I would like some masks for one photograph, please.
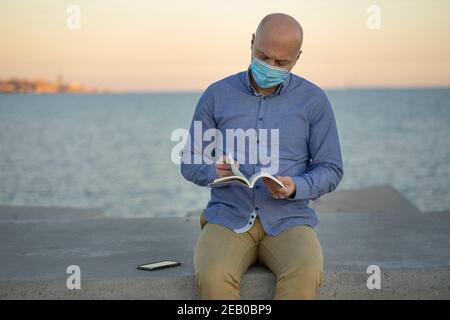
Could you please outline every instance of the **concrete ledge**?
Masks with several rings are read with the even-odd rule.
[[[187,218],[85,219],[74,221],[29,221],[25,223],[8,220],[0,222],[0,299],[80,299],[196,299],[193,272],[193,253],[196,240],[200,231],[198,217]],[[320,299],[449,299],[450,259],[450,215],[446,213],[386,213],[339,213],[322,215],[317,230],[325,255],[325,281],[320,293]],[[252,266],[242,279],[242,299],[270,299],[274,296],[275,278],[264,266]],[[135,270],[137,264],[164,259],[173,259],[183,262],[179,267],[150,272]],[[66,267],[73,264],[81,266],[82,290],[66,290]],[[373,264],[380,266],[382,273],[382,290],[368,290],[366,286],[366,267]]]
[[[198,299],[194,285],[193,266],[193,253],[196,240],[200,231],[198,218],[199,210],[192,212],[185,218],[155,218],[121,219],[106,218],[100,210],[94,209],[0,206],[0,299]],[[449,281],[450,277],[450,212],[422,213],[397,191],[389,186],[376,186],[357,190],[339,191],[325,195],[311,205],[319,214],[321,221],[316,229],[325,254],[325,279],[319,295],[319,299],[450,299]],[[275,276],[264,267],[257,265],[250,268],[242,279],[241,290],[242,299],[272,299],[275,293]],[[174,259],[183,263],[180,267],[150,272],[135,270],[137,264],[164,259]],[[66,267],[73,264],[81,267],[82,290],[71,290],[66,289]],[[366,286],[367,276],[366,267],[373,264],[380,266],[382,273],[381,290],[369,290]]]
[[[351,212],[356,213],[364,212],[365,213],[380,213],[384,212],[407,213],[418,213],[421,211],[413,205],[406,197],[393,187],[389,185],[380,185],[361,188],[354,190],[339,190],[324,195],[315,201],[310,201],[310,206],[315,209],[317,213],[338,213],[342,212],[347,213]]]
[[[176,277],[149,277],[126,279],[92,279],[84,281],[80,290],[68,290],[65,286],[65,279],[45,281],[0,281],[0,299],[131,299],[175,299],[190,300],[199,299],[195,289],[193,276],[180,276]],[[358,272],[327,272],[318,299],[450,299],[450,288],[448,284],[450,277],[450,270],[427,270],[425,271],[392,271],[382,273],[382,290],[368,290],[366,286],[367,273]],[[260,299],[265,300],[273,299],[275,292],[275,277],[267,271],[261,273],[256,270],[263,267],[254,266],[245,274],[241,284],[241,299],[246,300]]]
[[[60,221],[63,220],[74,220],[87,219],[104,218],[106,217],[100,209],[90,208],[57,207],[33,206],[34,207],[26,206],[10,206],[0,205],[0,221],[6,221],[10,220],[15,221],[31,221],[54,220]]]

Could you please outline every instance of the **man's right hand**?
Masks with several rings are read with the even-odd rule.
[[[222,156],[216,163],[216,175],[219,179],[220,178],[228,176],[232,176],[234,175],[232,171],[231,170],[230,159],[226,156]],[[239,163],[235,160],[235,164],[238,169],[239,169]]]

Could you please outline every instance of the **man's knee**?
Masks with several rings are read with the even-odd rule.
[[[319,264],[301,264],[290,268],[289,270],[283,273],[278,277],[277,286],[277,292],[276,299],[315,299],[323,282],[323,267]]]
[[[309,281],[313,283],[317,286],[317,288],[321,286],[322,285],[323,277],[323,269],[321,266],[317,265],[307,265],[305,266],[301,266],[298,271],[297,275],[298,281],[299,283]]]
[[[239,299],[240,283],[239,279],[238,279],[228,271],[221,267],[210,267],[195,271],[195,281],[198,293],[202,299]]]

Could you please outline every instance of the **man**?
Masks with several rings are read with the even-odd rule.
[[[318,221],[315,211],[308,207],[310,201],[336,189],[343,176],[342,158],[334,114],[326,95],[320,88],[301,77],[290,73],[302,52],[303,31],[299,23],[290,16],[278,13],[266,16],[260,23],[251,40],[251,63],[248,70],[228,77],[210,85],[202,95],[195,110],[190,130],[191,137],[194,137],[194,122],[202,122],[202,133],[209,129],[216,129],[223,133],[228,129],[279,130],[279,143],[273,145],[279,150],[268,150],[278,154],[278,172],[276,176],[285,186],[280,187],[270,179],[258,180],[254,188],[247,188],[231,185],[211,189],[211,198],[200,218],[201,232],[196,244],[194,256],[195,282],[201,299],[240,299],[240,279],[250,266],[257,263],[267,266],[276,276],[277,282],[275,299],[315,299],[323,280],[323,256],[321,246],[314,229]],[[186,179],[200,186],[205,186],[216,178],[231,175],[230,164],[220,161],[209,163],[192,163],[191,159],[196,153],[188,142],[182,156],[181,172]],[[241,163],[238,168],[248,177],[263,169],[261,163]],[[200,152],[205,147],[202,142]],[[245,150],[247,157],[250,150]]]

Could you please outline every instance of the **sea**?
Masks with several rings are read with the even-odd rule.
[[[171,160],[172,151],[177,142],[170,139],[175,129],[188,128],[201,92],[145,93],[63,94],[24,94],[0,95],[0,205],[48,206],[90,208],[99,208],[112,217],[180,217],[191,211],[203,208],[209,199],[209,189],[197,186],[182,177],[179,165]],[[336,190],[346,190],[385,184],[392,185],[422,211],[450,211],[450,88],[415,88],[411,89],[350,89],[326,90],[336,118],[344,163],[344,177]]]

